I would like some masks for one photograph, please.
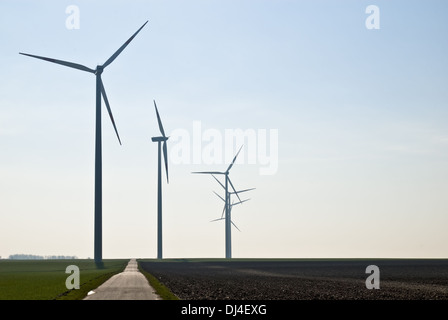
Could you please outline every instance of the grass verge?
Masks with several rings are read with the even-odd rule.
[[[79,300],[86,296],[89,291],[94,289],[115,274],[121,272],[126,266],[129,260],[128,259],[112,260],[104,260],[104,265],[98,269],[93,260],[85,259],[78,259],[74,260],[0,260],[0,300]],[[72,290],[67,290],[65,283],[69,274],[65,273],[66,269],[70,265],[75,265],[79,267],[80,271],[80,289]]]
[[[124,271],[125,267],[127,266],[128,260],[125,260],[122,266],[118,265],[111,265],[107,262],[98,270],[105,269],[103,274],[93,274],[89,277],[84,274],[84,278],[87,278],[88,280],[80,284],[80,289],[72,289],[65,292],[57,296],[54,300],[81,300],[87,296],[88,292],[97,288],[113,276]]]
[[[142,268],[141,267],[140,263],[137,259],[138,264],[138,268],[141,273],[146,277],[149,283],[154,289],[159,296],[160,296],[162,300],[180,300],[177,296],[173,294],[170,290],[157,280],[158,279],[146,271]]]

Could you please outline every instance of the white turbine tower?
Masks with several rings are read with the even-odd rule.
[[[228,167],[226,171],[222,172],[217,171],[195,172],[191,172],[194,174],[202,174],[221,175],[225,175],[225,183],[220,185],[225,189],[225,200],[224,198],[225,206],[225,257],[229,259],[232,257],[231,250],[231,213],[230,194],[228,186],[230,184],[235,194],[238,198],[241,203],[241,200],[231,181],[229,177],[229,173],[236,160],[236,159],[240,152],[243,146],[241,146],[239,150]]]
[[[166,141],[170,138],[165,135],[163,126],[157,108],[155,100],[154,103],[159,129],[162,135],[157,137],[152,137],[152,141],[158,143],[158,213],[157,215],[158,219],[158,224],[157,228],[158,232],[157,240],[158,238],[157,247],[157,258],[161,260],[163,256],[162,253],[162,185],[161,178],[162,174],[161,163],[161,144],[163,141],[163,155],[166,173],[167,183],[169,183],[168,174],[167,142]]]
[[[80,64],[45,57],[23,53],[20,54],[58,64],[94,74],[96,78],[96,106],[95,139],[95,188],[94,213],[95,217],[94,238],[94,259],[97,264],[102,264],[102,149],[101,126],[101,97],[103,97],[106,107],[120,144],[121,146],[121,141],[119,136],[107,97],[101,77],[103,70],[115,60],[118,56],[134,38],[147,23],[147,21],[102,65],[98,65],[95,69],[92,69]]]

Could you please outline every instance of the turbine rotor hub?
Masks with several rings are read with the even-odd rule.
[[[97,74],[101,75],[104,69],[104,67],[99,65],[98,65],[95,72],[95,75],[99,75]]]

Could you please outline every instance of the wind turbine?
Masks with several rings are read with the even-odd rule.
[[[237,202],[232,201],[231,205],[230,202],[232,193],[233,194],[238,194],[244,192],[250,191],[256,189],[254,188],[250,188],[252,189],[248,189],[235,192],[229,192],[229,203],[231,208],[234,205],[241,204],[245,202],[250,200],[251,199],[241,200]],[[219,197],[219,198],[225,202],[225,199],[220,196],[219,194],[214,191],[212,192]],[[226,207],[224,206],[222,213],[221,218],[224,216],[225,210]],[[220,181],[213,176],[218,183],[222,186],[224,187]]]
[[[158,122],[159,128],[162,136],[156,137],[152,137],[152,141],[158,143],[158,215],[157,213],[158,221],[158,232],[157,255],[157,259],[162,259],[162,191],[161,174],[162,176],[161,169],[161,144],[163,141],[163,154],[165,166],[167,182],[169,184],[168,171],[167,150],[167,146],[166,142],[169,138],[165,134],[155,100],[154,104]]]
[[[222,172],[217,171],[197,172],[191,172],[194,174],[212,174],[210,175],[219,174],[225,176],[225,184],[221,186],[223,186],[225,190],[225,257],[231,259],[231,229],[230,206],[230,195],[228,191],[228,185],[230,185],[238,198],[241,202],[241,200],[231,181],[229,177],[229,172],[233,165],[243,146],[241,146],[239,150],[233,159],[226,171]]]
[[[243,203],[250,200],[251,199],[247,199],[245,200],[244,200],[236,202],[232,201],[232,202],[230,205],[229,212],[230,210],[230,220],[234,227],[239,231],[241,231],[231,219],[231,212],[234,205],[242,204]],[[221,218],[216,219],[209,221],[212,222],[221,220],[225,220],[224,217],[225,209],[225,205],[221,216]],[[225,199],[220,196],[220,195],[215,192],[214,192],[219,198],[225,202]]]
[[[23,53],[18,53],[23,55],[47,61],[94,74],[96,77],[96,111],[95,134],[95,170],[94,213],[95,217],[94,222],[95,223],[94,230],[94,259],[97,264],[102,264],[102,149],[101,126],[101,96],[103,98],[117,137],[121,146],[121,141],[119,136],[105,90],[101,77],[103,70],[115,60],[118,56],[134,38],[147,23],[147,21],[102,65],[98,65],[95,69],[92,69],[80,64],[45,57]]]

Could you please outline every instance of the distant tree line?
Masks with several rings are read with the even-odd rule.
[[[14,255],[9,255],[9,259],[22,260],[34,260],[53,259],[77,259],[77,257],[75,256],[52,255],[48,256],[44,256],[28,254],[12,254]]]

